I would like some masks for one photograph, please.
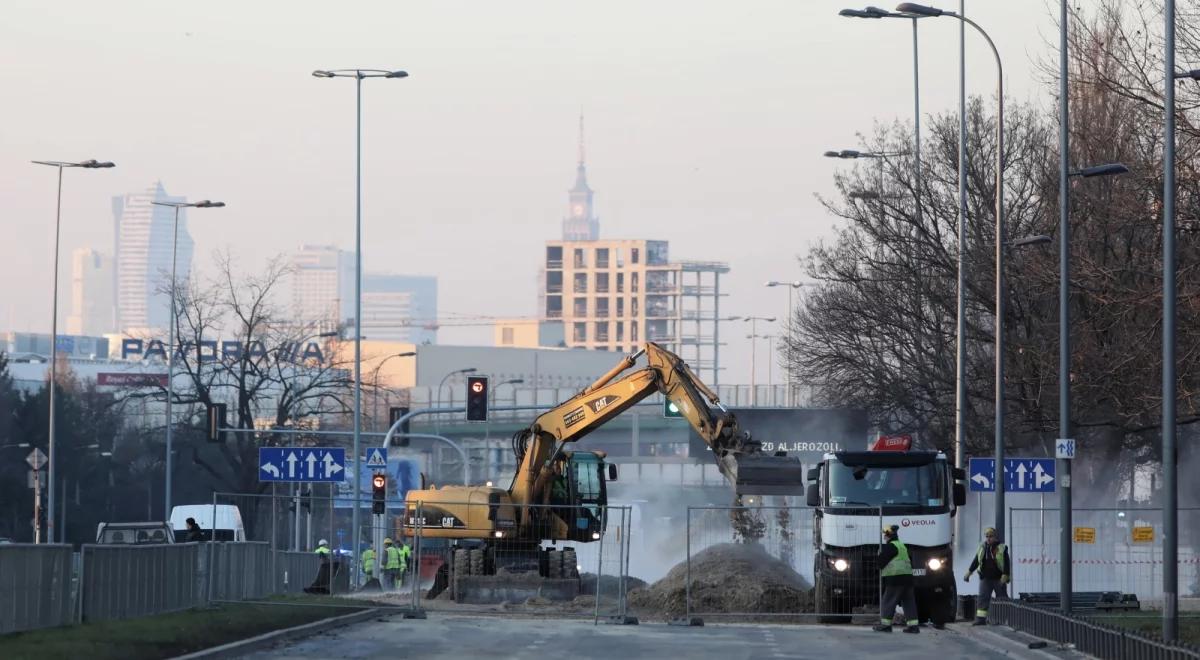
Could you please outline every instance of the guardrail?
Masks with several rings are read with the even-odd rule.
[[[71,578],[72,546],[63,544],[0,544],[0,634],[70,624],[74,618],[74,609],[71,597]]]
[[[1101,658],[1117,660],[1151,658],[1157,660],[1200,659],[1200,648],[1186,644],[1170,643],[1126,629],[1071,616],[1046,608],[1024,605],[1011,601],[993,601],[988,610],[988,623],[1006,625],[1029,634],[1061,643],[1071,643],[1078,651]]]

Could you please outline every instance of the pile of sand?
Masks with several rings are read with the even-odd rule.
[[[691,596],[693,613],[785,613],[812,611],[811,586],[789,566],[766,552],[761,545],[728,543],[709,547],[693,556],[691,563]],[[666,577],[647,588],[630,592],[629,601],[632,608],[649,615],[674,617],[685,615],[688,565],[686,561],[674,566]]]

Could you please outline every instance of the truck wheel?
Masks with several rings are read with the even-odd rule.
[[[470,565],[468,551],[464,549],[454,549],[452,556],[452,568],[450,576],[451,594],[452,600],[458,600],[460,596],[458,585],[460,578],[470,575]]]
[[[473,575],[484,575],[484,550],[480,549],[474,549],[469,551],[469,557],[470,573]]]
[[[579,574],[576,551],[572,548],[568,548],[562,551],[562,560],[564,577],[574,579],[579,579]]]

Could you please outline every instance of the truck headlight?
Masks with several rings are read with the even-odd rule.
[[[845,572],[849,567],[849,562],[844,559],[839,558],[832,562],[833,567],[839,572]]]
[[[933,571],[937,571],[941,569],[944,564],[943,560],[936,558],[930,558],[927,563],[928,568]]]
[[[494,537],[498,539],[504,537],[504,532],[499,530],[494,532]]]
[[[593,532],[592,535],[592,539],[594,540],[598,540],[601,538],[601,534],[598,532]]]

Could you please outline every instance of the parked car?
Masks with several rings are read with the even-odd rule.
[[[103,523],[98,524],[96,539],[96,544],[167,544],[175,542],[169,525],[163,521]]]
[[[233,505],[196,504],[198,505],[183,505],[172,507],[170,525],[174,533],[175,542],[185,542],[188,532],[186,522],[188,518],[193,518],[201,529],[202,537],[204,541],[236,541],[241,542],[246,540],[244,526],[238,507]],[[214,516],[216,521],[214,526]]]

